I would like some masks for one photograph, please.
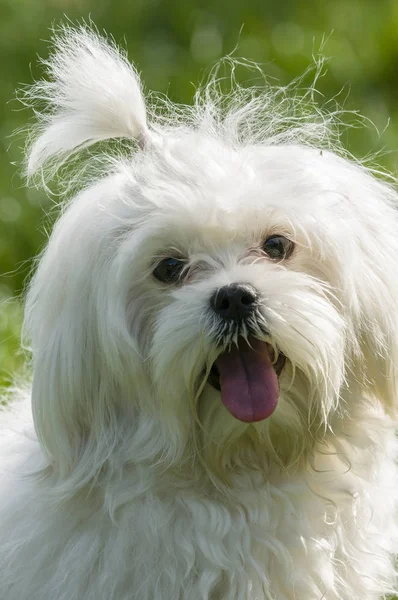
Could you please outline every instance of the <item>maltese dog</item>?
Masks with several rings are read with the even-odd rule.
[[[24,91],[24,103],[33,105],[37,119],[27,153],[26,172],[43,182],[58,174],[68,195],[30,284],[26,299],[25,326],[33,356],[33,383],[28,393],[16,392],[1,416],[0,553],[0,600],[377,600],[397,590],[394,556],[398,548],[396,440],[395,435],[398,389],[398,245],[397,194],[392,185],[344,153],[332,131],[339,114],[321,113],[313,100],[313,88],[300,94],[300,85],[244,89],[235,82],[227,93],[217,73],[196,93],[194,106],[177,106],[159,95],[144,95],[137,73],[115,44],[87,28],[64,27],[56,34],[54,51],[45,63],[48,77]],[[102,141],[95,156],[86,148]]]

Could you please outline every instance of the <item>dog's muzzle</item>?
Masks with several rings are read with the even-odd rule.
[[[263,338],[270,335],[258,325],[261,319],[259,294],[251,285],[234,283],[220,288],[211,296],[210,303],[212,310],[220,319],[221,342],[224,350],[213,364],[207,382],[221,393],[221,399],[224,405],[235,418],[245,422],[255,422],[268,418],[275,410],[279,396],[279,376],[285,363],[285,355],[273,349],[275,348]]]

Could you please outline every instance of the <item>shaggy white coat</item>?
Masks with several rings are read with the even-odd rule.
[[[395,422],[397,408],[398,312],[398,228],[395,189],[333,147],[332,114],[320,115],[308,94],[291,89],[245,90],[236,85],[226,97],[215,74],[207,87],[197,93],[194,107],[178,107],[159,97],[144,98],[137,74],[117,48],[88,29],[63,29],[55,38],[55,51],[47,63],[48,78],[26,91],[25,102],[35,102],[38,125],[27,158],[28,173],[46,177],[64,169],[66,159],[83,149],[76,172],[62,172],[69,188],[84,180],[78,193],[63,208],[27,293],[25,326],[33,350],[33,389],[1,414],[0,465],[0,600],[377,600],[397,589],[393,557],[397,550],[397,484]],[[222,404],[219,393],[206,382],[206,374],[221,349],[215,343],[216,318],[209,313],[209,298],[220,285],[247,282],[261,292],[261,310],[274,346],[288,357],[280,378],[280,400],[273,416],[253,426],[236,421]],[[162,257],[177,254],[188,260],[188,274],[179,286],[161,284],[151,273]],[[286,234],[296,245],[293,255],[278,265],[260,252],[262,241],[271,234]],[[83,148],[110,137],[138,140],[130,150],[104,149],[94,156]],[[93,182],[84,173],[93,166],[98,178]]]

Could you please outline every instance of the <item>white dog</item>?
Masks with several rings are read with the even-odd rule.
[[[12,600],[376,600],[397,589],[393,555],[398,549],[395,421],[398,401],[398,245],[397,192],[360,165],[331,150],[331,115],[322,116],[311,101],[311,93],[289,97],[289,89],[245,90],[237,86],[224,97],[215,78],[197,95],[194,107],[175,106],[159,97],[145,101],[136,71],[112,44],[88,29],[64,29],[56,36],[54,53],[47,63],[49,77],[28,91],[25,101],[37,101],[38,129],[28,154],[27,173],[54,174],[75,153],[100,140],[120,137],[135,140],[124,154],[104,150],[104,161],[95,160],[96,180],[85,185],[63,209],[28,290],[25,325],[32,346],[34,375],[31,396],[34,427],[29,425],[30,402],[14,400],[2,416],[0,508],[0,599]],[[87,151],[80,156],[90,168],[94,159]]]

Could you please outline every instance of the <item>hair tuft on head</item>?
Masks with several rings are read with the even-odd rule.
[[[143,147],[148,132],[145,103],[139,76],[124,52],[117,48],[113,41],[101,36],[91,28],[84,25],[75,28],[63,25],[54,32],[52,53],[48,59],[42,61],[47,77],[24,89],[19,97],[22,103],[34,109],[37,121],[31,132],[26,161],[26,171],[29,178],[47,167],[47,175],[52,176],[63,162],[79,150],[102,140],[117,138],[135,139]]]

